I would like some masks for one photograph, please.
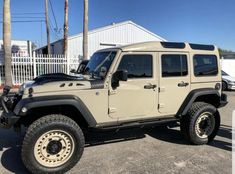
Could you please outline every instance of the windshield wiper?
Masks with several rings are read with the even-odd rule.
[[[111,51],[100,64],[98,64],[94,71],[95,72],[100,68],[101,68],[104,63],[109,59],[112,53]]]

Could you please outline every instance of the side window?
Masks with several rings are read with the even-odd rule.
[[[153,67],[152,63],[153,59],[151,55],[124,55],[122,58],[118,68],[118,70],[127,70],[128,72],[128,78],[151,78],[153,75]]]
[[[185,55],[174,55],[168,54],[170,55],[162,55],[161,59],[162,65],[162,77],[173,77],[184,76],[188,75],[188,71],[187,56]]]
[[[195,55],[193,59],[194,67],[194,75],[197,76],[210,76],[217,75],[218,73],[218,68],[217,57],[214,55]]]

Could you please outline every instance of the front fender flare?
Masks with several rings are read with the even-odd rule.
[[[61,95],[57,96],[50,96],[34,97],[23,99],[19,101],[14,110],[14,113],[19,116],[23,116],[27,115],[27,112],[22,112],[22,108],[25,107],[28,111],[35,108],[52,106],[67,105],[74,106],[82,115],[87,122],[90,127],[92,127],[96,126],[97,123],[93,116],[89,110],[79,97],[78,97],[71,95]]]

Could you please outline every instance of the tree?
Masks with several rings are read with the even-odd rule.
[[[225,49],[219,48],[218,48],[220,55],[224,53],[233,53],[233,51]]]
[[[84,16],[83,23],[83,59],[86,60],[88,59],[88,0],[84,0],[84,14],[83,18]]]
[[[67,57],[68,43],[68,0],[65,0],[64,15],[64,50],[63,50],[65,57]]]
[[[4,52],[5,70],[5,86],[12,86],[12,68],[11,63],[12,65],[12,61],[11,52],[12,54],[11,47],[11,21],[10,4],[10,0],[4,0],[3,11],[3,44]]]

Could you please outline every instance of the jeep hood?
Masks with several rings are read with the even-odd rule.
[[[47,74],[39,76],[34,79],[33,80],[35,85],[38,85],[52,82],[61,81],[73,81],[82,80],[83,78],[83,76],[82,75],[78,76],[72,76],[62,73],[55,73],[53,74]]]
[[[28,94],[28,90],[26,89],[33,88],[33,93],[37,93],[52,92],[57,92],[69,90],[77,90],[90,89],[94,89],[103,88],[104,84],[102,80],[97,80],[85,78],[84,76],[80,75],[76,76],[72,76],[61,73],[58,73],[54,74],[48,74],[39,76],[31,81],[26,82],[22,85],[20,90],[23,92],[24,90],[24,94]]]

